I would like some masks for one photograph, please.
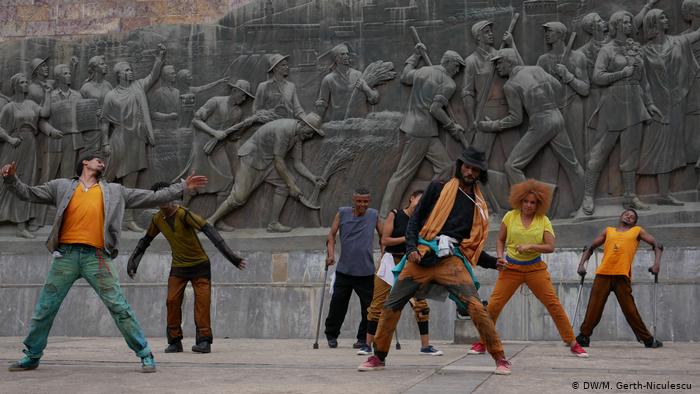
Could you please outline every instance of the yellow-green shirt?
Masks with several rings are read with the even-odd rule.
[[[504,217],[502,221],[507,228],[506,247],[507,256],[518,261],[530,261],[539,257],[541,253],[536,251],[520,253],[516,250],[517,245],[528,244],[542,244],[544,241],[544,232],[548,232],[554,236],[553,228],[549,218],[545,215],[535,215],[529,227],[526,229],[522,223],[520,210],[510,210]]]
[[[160,211],[154,215],[147,231],[148,236],[155,238],[159,232],[163,234],[170,245],[172,252],[172,267],[191,267],[208,261],[208,257],[205,252],[197,236],[197,232],[207,223],[204,219],[183,207],[178,207],[170,223]]]

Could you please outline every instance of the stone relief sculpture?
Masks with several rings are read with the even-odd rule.
[[[110,156],[107,168],[107,178],[121,181],[126,187],[136,187],[141,181],[142,173],[148,166],[149,147],[155,144],[154,133],[146,93],[153,85],[160,75],[166,53],[166,48],[160,44],[151,74],[142,79],[134,80],[134,73],[129,62],[119,62],[114,67],[117,82],[117,86],[105,95],[103,109],[103,129],[109,132],[109,144],[105,147]],[[125,229],[139,232],[143,230],[135,223],[132,210],[126,210],[124,220]]]
[[[538,66],[521,66],[519,57],[513,49],[507,48],[499,51],[493,59],[496,63],[497,72],[503,77],[509,78],[504,85],[504,91],[509,107],[509,113],[506,117],[496,120],[479,121],[477,127],[483,132],[499,132],[522,123],[524,117],[523,108],[529,117],[529,127],[509,156],[505,164],[507,174],[511,185],[527,180],[523,171],[545,145],[549,145],[567,175],[576,199],[575,204],[579,206],[584,172],[577,159],[565,128],[565,121],[558,107],[559,98],[562,87],[558,80]]]
[[[463,139],[464,129],[446,113],[446,109],[456,88],[454,77],[465,65],[464,61],[458,53],[451,50],[445,51],[439,65],[417,67],[426,52],[426,46],[421,43],[415,45],[413,54],[407,58],[401,77],[401,83],[411,86],[408,108],[404,118],[399,128],[402,147],[402,151],[398,166],[388,182],[381,204],[380,216],[385,218],[389,211],[399,205],[403,193],[425,158],[431,163],[435,174],[440,174],[451,167],[452,161],[438,135],[438,129],[440,125],[458,140]]]
[[[31,62],[31,72],[30,70],[31,81],[29,87],[28,98],[34,101],[38,104],[42,104],[45,97],[45,93],[46,89],[52,89],[54,81],[49,79],[49,57],[42,58],[34,58]]]
[[[585,189],[581,213],[593,214],[598,179],[608,183],[598,193],[623,200],[623,205],[639,209],[649,208],[636,196],[660,193],[660,203],[677,205],[695,199],[690,192],[700,176],[685,166],[700,164],[700,72],[696,70],[700,48],[697,31],[700,26],[700,0],[669,2],[648,0],[638,15],[614,13],[609,30],[604,19],[613,8],[598,0],[580,2],[573,15],[555,2],[511,2],[512,8],[486,11],[482,3],[470,5],[468,12],[457,2],[411,8],[411,18],[358,15],[359,24],[325,23],[329,14],[310,13],[306,24],[299,24],[299,11],[289,10],[289,29],[254,21],[193,40],[177,30],[137,30],[108,37],[87,37],[75,40],[3,40],[3,54],[18,54],[22,64],[5,59],[5,80],[25,65],[30,80],[26,97],[40,105],[46,101],[46,89],[50,89],[50,117],[37,116],[33,138],[31,179],[38,181],[71,174],[71,157],[81,150],[103,149],[112,154],[106,176],[133,186],[147,186],[154,180],[169,180],[192,169],[209,175],[208,197],[189,196],[194,210],[249,204],[230,221],[247,227],[270,226],[271,231],[287,230],[278,217],[292,188],[285,177],[271,164],[284,192],[267,188],[250,201],[254,189],[267,179],[244,164],[244,179],[232,190],[239,161],[254,163],[235,139],[257,134],[255,128],[280,119],[299,120],[308,104],[324,119],[336,121],[323,126],[329,137],[304,144],[304,156],[314,158],[303,164],[314,174],[326,174],[299,198],[309,208],[323,207],[313,221],[297,204],[285,208],[283,219],[290,227],[322,224],[340,198],[332,186],[321,193],[321,184],[357,181],[362,168],[372,168],[378,174],[367,185],[377,195],[384,189],[381,215],[398,205],[408,185],[421,183],[450,166],[457,147],[451,137],[484,150],[491,161],[490,188],[483,190],[493,213],[507,200],[507,183],[522,179],[526,174],[546,180],[579,198],[578,187]],[[409,47],[404,37],[412,20],[428,41],[443,48],[456,37],[471,34],[474,42],[464,43],[463,109],[449,103],[460,68],[460,57],[448,50],[440,66],[431,66],[425,45],[418,45],[402,71],[401,83],[394,83],[393,65]],[[535,61],[563,87],[559,92],[551,79],[520,70],[505,78],[494,74],[494,31],[510,17],[515,30],[507,29],[500,47],[513,47],[516,67],[522,64],[513,36],[529,35],[520,42],[525,58]],[[145,47],[157,33],[168,31],[172,63],[164,67],[159,55],[150,78],[132,82],[134,68],[151,67]],[[18,138],[22,128],[2,124],[0,155],[5,162],[29,141]],[[31,232],[46,222],[48,213],[31,205],[11,219]],[[568,200],[554,205],[554,216],[563,217],[574,207]],[[244,78],[228,85],[231,91],[215,98],[210,95],[231,77]],[[529,117],[530,130],[522,138],[514,120]],[[262,222],[264,203],[270,197],[273,201],[270,223]],[[530,152],[548,145],[554,150],[556,159]],[[566,133],[579,165],[570,159],[566,142],[556,138]],[[87,75],[79,75],[72,54],[87,64]],[[125,229],[138,229],[132,212],[126,212]],[[0,96],[0,108],[16,105],[18,99]],[[557,161],[561,162],[573,189],[559,175]],[[565,126],[560,126],[558,115],[542,120],[557,106]],[[385,0],[364,8],[363,12],[383,9]],[[213,82],[193,87],[193,73],[205,80]],[[267,78],[254,89],[242,79],[258,82],[267,71]],[[296,70],[290,75],[289,57],[282,54],[293,54]],[[535,34],[543,33],[547,48],[543,51]],[[681,27],[673,18],[681,15],[689,25]],[[270,44],[269,28],[277,38],[290,34]],[[74,78],[72,83],[65,81],[66,68]],[[580,183],[579,164],[587,173]],[[411,29],[415,43],[420,43],[416,29]],[[664,11],[654,10],[657,3],[669,8]],[[341,43],[327,51],[327,42]],[[682,31],[680,36],[668,36],[669,31]],[[507,95],[504,86],[508,78],[511,89]],[[219,218],[218,227],[231,229]],[[64,132],[64,139],[48,139]],[[320,69],[331,59],[331,69]],[[76,101],[74,91],[79,88],[81,97]],[[573,32],[584,32],[575,41]],[[449,133],[437,133],[441,125]]]
[[[182,172],[176,179],[184,178],[193,171],[208,178],[208,184],[202,189],[198,189],[198,194],[210,193],[217,195],[216,206],[222,206],[231,189],[234,177],[231,170],[232,166],[226,149],[227,141],[231,135],[244,129],[245,123],[241,123],[243,112],[241,105],[248,99],[254,98],[250,92],[250,82],[243,80],[238,80],[233,83],[229,83],[230,95],[212,97],[200,108],[196,112],[192,122],[195,132],[190,159]],[[233,231],[233,228],[219,220],[216,226],[223,231]],[[213,137],[218,144],[210,150],[205,150],[205,146]],[[186,206],[189,199],[186,195]]]
[[[180,110],[180,91],[175,87],[176,77],[175,67],[171,65],[164,65],[159,79],[160,85],[147,96],[152,121],[154,129],[173,131],[178,128],[178,121]]]
[[[471,26],[471,34],[477,44],[476,50],[465,58],[464,81],[461,95],[466,117],[466,125],[471,128],[470,132],[473,136],[472,144],[485,153],[485,160],[488,162],[495,147],[498,135],[494,133],[487,133],[474,129],[479,101],[483,97],[486,101],[483,105],[483,115],[491,119],[502,118],[508,114],[508,107],[503,90],[504,79],[494,74],[495,70],[491,58],[498,52],[493,46],[494,42],[493,21],[478,21]],[[495,194],[506,194],[506,190],[501,191],[493,190],[487,185],[483,185],[482,190],[492,210],[498,212],[501,208]],[[504,152],[509,153],[518,142],[519,136],[514,133],[502,133],[500,140]],[[502,41],[511,48],[513,45],[513,37],[507,30]]]
[[[267,81],[260,83],[257,88],[253,105],[253,112],[257,113],[263,110],[268,110],[276,114],[281,118],[298,118],[305,113],[299,100],[294,83],[287,81],[289,74],[288,55],[275,54],[269,57],[269,66],[267,72],[270,77]]]
[[[193,77],[191,71],[187,69],[180,69],[176,75],[177,87],[180,93],[179,118],[178,127],[183,128],[190,127],[194,114],[194,110],[196,95],[200,94],[221,84],[229,82],[228,78],[221,78],[217,80],[201,86],[192,86]]]
[[[329,120],[342,120],[349,117],[363,117],[368,112],[365,103],[372,105],[377,104],[379,97],[379,93],[369,85],[361,72],[351,67],[350,56],[348,45],[340,44],[331,49],[333,57],[332,71],[323,78],[318,98],[315,103],[317,113],[323,118],[330,106]],[[360,100],[355,100],[355,90],[359,90],[366,99]]]
[[[649,92],[644,63],[642,57],[640,44],[632,38],[634,34],[633,15],[626,11],[619,11],[610,16],[609,25],[610,42],[601,48],[594,68],[593,81],[596,85],[604,87],[598,108],[594,114],[589,125],[597,130],[597,134],[601,137],[592,147],[586,170],[584,198],[581,208],[584,214],[591,215],[594,211],[594,197],[599,175],[616,143],[620,140],[620,160],[619,164],[623,179],[624,197],[623,206],[645,211],[650,207],[640,201],[636,193],[636,176],[638,167],[643,127],[643,123],[651,121],[651,115],[662,116],[655,106]]]
[[[313,137],[314,133],[318,134],[323,137],[325,133],[320,129],[321,121],[317,114],[313,113],[307,115],[302,114],[300,119],[280,119],[269,122],[261,126],[241,147],[237,152],[240,159],[240,167],[229,195],[223,203],[207,221],[216,224],[227,214],[232,210],[243,206],[255,189],[265,182],[275,187],[270,212],[271,219],[267,227],[268,232],[286,232],[291,231],[291,227],[283,225],[279,221],[280,215],[288,196],[297,199],[305,205],[310,205],[302,193],[285,163],[285,158],[291,154],[296,171],[319,187],[325,186],[325,181],[322,177],[312,174],[304,164],[302,160],[302,142]]]
[[[85,147],[83,137],[76,123],[76,109],[83,96],[77,91],[70,88],[73,79],[70,66],[65,64],[59,64],[54,67],[55,88],[50,93],[50,111],[49,124],[43,125],[54,134],[60,130],[64,138],[57,139],[53,138],[48,140],[47,153],[38,159],[42,162],[38,183],[42,184],[57,178],[71,178],[76,175],[76,165],[80,151]],[[51,223],[52,218],[48,217],[49,205],[38,204],[34,206],[37,216],[29,223],[33,226],[39,227]]]
[[[19,73],[11,76],[12,101],[1,108],[0,113],[0,134],[6,142],[3,152],[3,159],[9,163],[17,162],[17,175],[19,179],[28,184],[38,184],[38,162],[40,158],[37,149],[36,133],[40,131],[48,135],[52,138],[61,138],[62,134],[49,126],[47,121],[40,123],[40,118],[48,118],[51,112],[50,103],[50,89],[46,86],[41,106],[27,97],[29,92],[29,82],[23,73]],[[34,205],[16,198],[8,189],[3,187],[0,191],[0,221],[9,221],[16,224],[16,236],[26,238],[36,238],[27,228],[28,223],[35,215],[35,209]]]
[[[686,103],[684,123],[684,141],[685,147],[686,163],[691,164],[695,164],[700,158],[700,126],[700,73],[697,73],[689,89],[686,98]],[[682,10],[685,20],[691,24],[688,28],[680,34],[686,34],[695,33],[700,27],[700,0],[684,0],[682,4]],[[695,42],[691,45],[696,62],[700,60],[700,42]]]
[[[648,42],[641,48],[652,100],[660,112],[660,117],[652,119],[650,125],[644,129],[638,174],[657,175],[659,194],[658,205],[684,205],[670,194],[670,178],[673,171],[683,167],[687,164],[683,121],[685,117],[685,100],[700,70],[699,66],[694,56],[691,45],[700,40],[700,30],[687,34],[675,36],[667,34],[671,22],[661,9],[652,9],[645,14],[643,21],[643,30]]]
[[[545,40],[550,52],[541,55],[536,63],[551,75],[558,79],[563,88],[558,104],[565,121],[565,127],[579,163],[584,163],[584,154],[588,148],[585,144],[585,124],[583,98],[588,96],[590,85],[586,65],[586,58],[582,53],[567,46],[565,39],[568,30],[562,22],[548,22],[543,25]]]
[[[598,13],[593,12],[584,16],[581,21],[581,27],[590,37],[588,41],[577,49],[585,56],[587,74],[589,83],[589,95],[583,99],[583,110],[584,116],[583,129],[585,150],[582,165],[587,165],[590,155],[590,151],[594,143],[601,137],[599,133],[594,133],[595,129],[589,129],[587,126],[589,120],[599,105],[602,92],[602,87],[593,82],[593,71],[599,52],[603,45],[607,43],[608,39],[607,30],[608,32],[607,24]]]
[[[102,108],[106,94],[113,89],[112,85],[105,79],[109,69],[104,56],[98,55],[90,58],[88,64],[88,76],[79,90],[84,99],[89,100],[95,100],[97,105],[97,109],[94,113],[98,120],[102,118]],[[102,150],[103,145],[108,143],[107,135],[103,135],[101,128],[99,127],[94,130],[87,130],[82,133],[85,149]]]

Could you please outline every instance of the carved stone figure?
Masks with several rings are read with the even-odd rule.
[[[304,197],[285,163],[285,158],[291,153],[295,170],[315,184],[321,187],[325,186],[325,181],[322,177],[312,174],[304,164],[302,160],[302,141],[312,138],[315,132],[323,137],[325,133],[320,129],[321,119],[317,114],[312,113],[308,115],[302,115],[300,120],[294,119],[280,119],[269,122],[261,126],[241,147],[237,152],[240,159],[240,167],[229,195],[224,202],[208,220],[211,223],[215,224],[232,210],[244,205],[252,193],[264,182],[268,183],[275,187],[272,203],[270,207],[271,220],[267,227],[269,232],[288,232],[292,228],[279,223],[280,215],[288,196],[304,202]]]
[[[317,112],[322,118],[330,106],[330,120],[344,120],[351,105],[349,117],[363,117],[368,111],[363,104],[367,103],[373,105],[377,103],[379,98],[378,91],[370,87],[362,77],[362,73],[351,67],[350,54],[347,45],[341,44],[334,47],[331,51],[334,57],[333,64],[333,70],[322,79],[318,98],[315,103]],[[352,94],[356,90],[360,91],[365,98],[364,100],[354,100],[351,104],[350,99],[358,96]]]
[[[657,175],[660,205],[684,205],[669,194],[670,177],[672,171],[684,167],[687,163],[683,120],[685,116],[685,100],[696,77],[700,71],[700,67],[695,59],[691,45],[700,39],[700,30],[687,34],[674,36],[666,34],[670,27],[670,22],[663,10],[651,9],[644,17],[644,33],[648,41],[642,48],[643,57],[650,88],[651,97],[661,114],[660,118],[654,118],[643,134],[643,141],[640,155],[639,174]]]
[[[108,66],[105,61],[105,57],[100,55],[89,58],[88,67],[88,77],[80,88],[80,92],[84,99],[96,99],[98,108],[96,112],[98,119],[102,119],[102,108],[106,94],[113,89],[112,85],[104,78],[108,72]],[[82,133],[84,144],[86,150],[93,149],[97,151],[102,150],[102,146],[108,143],[106,136],[102,134],[102,130],[89,130]]]
[[[588,129],[587,126],[591,117],[599,105],[602,92],[602,87],[594,83],[593,76],[594,67],[600,50],[604,44],[608,42],[607,29],[607,23],[601,18],[599,14],[594,12],[586,15],[582,18],[581,25],[582,28],[591,38],[577,50],[585,56],[586,64],[586,69],[590,86],[588,96],[583,101],[583,108],[585,123],[583,131],[584,133],[584,142],[585,150],[583,163],[587,164],[590,156],[590,149],[600,136],[596,129]]]
[[[222,205],[233,183],[233,175],[231,171],[231,163],[227,154],[226,143],[230,135],[245,128],[240,122],[243,116],[242,104],[249,98],[254,98],[250,92],[250,82],[243,80],[239,80],[229,84],[230,92],[229,96],[219,96],[210,98],[203,106],[196,111],[192,122],[195,132],[190,159],[182,172],[176,179],[180,179],[193,171],[207,177],[209,183],[203,188],[197,190],[199,194],[209,193],[217,194],[217,207]],[[213,138],[220,141],[210,153],[206,153],[204,147]],[[216,227],[224,231],[234,231],[230,227],[220,220]]]
[[[584,198],[581,209],[587,215],[593,214],[595,190],[600,173],[618,140],[620,141],[620,169],[622,173],[624,193],[623,206],[645,211],[650,208],[641,202],[636,194],[636,174],[639,162],[643,123],[651,119],[650,113],[659,115],[658,109],[654,105],[649,93],[644,63],[641,57],[641,49],[638,43],[633,40],[633,15],[626,11],[618,11],[611,16],[609,22],[610,42],[601,48],[594,68],[593,81],[598,86],[606,87],[603,91],[599,106],[591,119],[589,127],[596,128],[600,138],[592,147],[586,170]]]
[[[62,63],[54,67],[54,75],[56,82],[56,89],[51,91],[50,102],[51,114],[49,119],[50,127],[54,127],[64,134],[61,139],[49,139],[46,155],[38,158],[44,170],[40,172],[38,183],[42,184],[51,180],[59,178],[73,178],[76,174],[76,165],[80,152],[84,147],[83,135],[79,132],[76,122],[75,114],[77,103],[83,98],[79,92],[70,88],[73,79],[70,66]],[[51,218],[47,218],[49,205],[36,205],[36,215],[30,224],[38,227],[51,222]]]
[[[200,93],[213,88],[223,83],[227,83],[230,79],[226,78],[221,78],[217,80],[201,86],[191,86],[193,78],[192,73],[187,69],[181,69],[176,73],[177,87],[180,93],[179,116],[178,128],[190,127],[194,114],[194,107],[196,99],[196,95]]]
[[[46,126],[47,122],[40,124],[39,118],[47,118],[50,114],[50,92],[47,88],[44,92],[44,98],[41,106],[27,97],[29,90],[29,82],[23,74],[19,73],[11,76],[12,101],[4,106],[0,112],[0,136],[7,142],[3,154],[3,158],[7,163],[17,162],[17,176],[23,182],[29,184],[36,184],[38,180],[38,154],[35,135],[39,130],[53,138],[61,138],[63,134]],[[27,238],[36,238],[33,234],[27,230],[27,224],[35,215],[35,209],[34,205],[16,198],[8,189],[3,187],[0,191],[0,222],[9,221],[17,224],[17,236]]]
[[[559,107],[565,122],[565,127],[579,163],[584,163],[584,154],[588,147],[585,144],[585,137],[586,121],[584,117],[583,97],[588,96],[590,84],[586,66],[586,57],[576,49],[566,53],[566,37],[567,29],[565,25],[559,22],[548,22],[543,25],[545,41],[550,50],[538,58],[537,65],[559,80],[563,88],[559,101]]]
[[[150,93],[148,97],[149,107],[154,129],[159,129],[169,131],[173,131],[177,128],[180,109],[180,91],[175,87],[176,77],[175,67],[171,65],[165,65],[162,69],[162,74],[160,78],[160,86]]]
[[[402,154],[397,168],[387,184],[381,205],[380,216],[384,218],[388,215],[389,211],[400,204],[400,200],[408,184],[414,176],[423,160],[427,159],[432,165],[435,174],[440,174],[452,165],[452,161],[438,135],[440,125],[458,139],[462,138],[463,128],[447,115],[446,109],[456,88],[454,77],[466,63],[457,52],[450,50],[444,52],[440,65],[417,67],[426,49],[424,45],[419,43],[414,47],[414,52],[407,60],[401,76],[401,82],[412,87],[407,111],[399,128],[401,132]]]
[[[298,98],[295,85],[287,80],[289,74],[288,55],[275,54],[269,57],[269,67],[267,71],[270,76],[268,80],[259,84],[257,88],[253,105],[253,112],[257,112],[261,110],[272,110],[282,118],[298,118],[305,113]]]
[[[503,90],[504,79],[494,74],[495,70],[491,58],[496,54],[496,50],[493,46],[494,42],[493,21],[478,21],[471,26],[471,33],[478,47],[465,59],[464,81],[461,95],[465,111],[467,125],[473,127],[480,98],[484,93],[484,89],[489,89],[484,106],[484,116],[493,119],[501,118],[507,115],[508,107]],[[486,133],[476,130],[472,130],[474,136],[472,144],[478,149],[484,152],[487,163],[491,156],[499,135],[494,133]],[[517,143],[519,136],[515,133],[504,133],[500,135],[500,144],[504,152],[509,153]],[[485,183],[481,188],[493,211],[498,212],[500,207],[494,193],[499,193],[499,190],[492,190]],[[512,48],[514,39],[507,31],[503,38],[505,44]],[[493,74],[490,87],[485,86]],[[507,189],[502,192],[507,194]]]
[[[502,119],[481,121],[476,126],[483,132],[498,132],[523,123],[523,108],[529,117],[529,127],[509,156],[505,164],[507,174],[511,185],[527,180],[523,171],[545,145],[549,145],[567,175],[576,199],[581,195],[582,183],[584,172],[578,161],[565,128],[565,121],[557,106],[562,87],[558,80],[538,66],[521,66],[518,54],[512,49],[500,49],[494,59],[498,75],[509,78],[504,85],[504,91],[509,107],[509,114]],[[574,202],[578,206],[580,199]]]
[[[689,88],[688,94],[686,98],[686,104],[684,124],[684,136],[686,163],[693,164],[700,159],[700,125],[700,73],[698,73]],[[685,34],[694,33],[700,26],[700,0],[684,0],[682,4],[682,9],[684,17],[690,24],[689,28],[680,34]],[[691,45],[696,61],[700,61],[700,43],[695,42]]]
[[[151,73],[143,79],[135,80],[133,70],[128,62],[120,62],[113,66],[118,85],[105,96],[103,107],[103,128],[109,130],[109,143],[105,150],[111,155],[107,169],[107,178],[121,181],[123,185],[133,188],[139,184],[141,174],[148,166],[149,146],[155,145],[155,140],[146,93],[159,78],[165,57],[166,51],[165,46],[159,45],[159,51],[156,57]],[[132,211],[127,210],[125,214],[125,229],[139,232],[143,231],[134,221]]]
[[[34,58],[31,62],[31,73],[30,71],[31,81],[29,87],[28,98],[41,105],[45,95],[45,89],[53,89],[53,80],[49,80],[49,57],[45,57],[43,58]]]

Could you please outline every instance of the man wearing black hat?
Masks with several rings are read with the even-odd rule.
[[[127,188],[119,184],[104,182],[101,177],[105,167],[103,156],[89,152],[81,157],[76,171],[78,176],[71,179],[56,179],[37,186],[28,186],[16,177],[16,163],[6,164],[0,170],[6,188],[22,200],[57,206],[57,210],[52,229],[46,244],[53,257],[46,281],[40,292],[28,335],[24,341],[24,357],[10,366],[9,371],[31,370],[38,367],[54,319],[65,297],[75,281],[82,277],[92,286],[107,307],[128,345],[142,360],[142,372],[155,372],[155,361],[142,330],[121,290],[116,270],[112,262],[118,252],[118,243],[121,231],[121,223],[125,208],[138,208],[155,207],[161,203],[181,198],[184,190],[193,190],[206,184],[206,177],[191,175],[185,180],[157,192]]]
[[[482,304],[478,294],[479,283],[472,269],[479,265],[488,268],[498,268],[497,260],[483,251],[488,233],[488,209],[478,184],[487,182],[487,168],[484,152],[469,146],[458,159],[454,176],[447,182],[436,180],[429,185],[423,196],[419,205],[409,221],[406,232],[406,258],[397,266],[401,271],[384,306],[374,341],[375,347],[374,355],[357,368],[361,371],[383,370],[393,334],[405,304],[418,293],[424,296],[433,284],[442,286],[460,303],[465,305],[480,335],[485,338],[487,349],[497,363],[496,374],[510,374],[510,363],[505,357],[502,345],[493,323]]]

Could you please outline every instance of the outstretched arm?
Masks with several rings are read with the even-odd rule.
[[[14,161],[10,164],[6,164],[0,168],[0,174],[2,174],[4,186],[11,192],[21,200],[50,205],[55,205],[56,193],[56,183],[62,181],[67,181],[63,179],[53,180],[38,186],[29,186],[24,183],[17,177],[16,172],[17,165]]]
[[[246,266],[245,260],[235,254],[229,247],[214,226],[208,223],[206,223],[201,229],[202,233],[206,235],[214,245],[222,254],[228,260],[235,266],[239,269],[243,270]]]

